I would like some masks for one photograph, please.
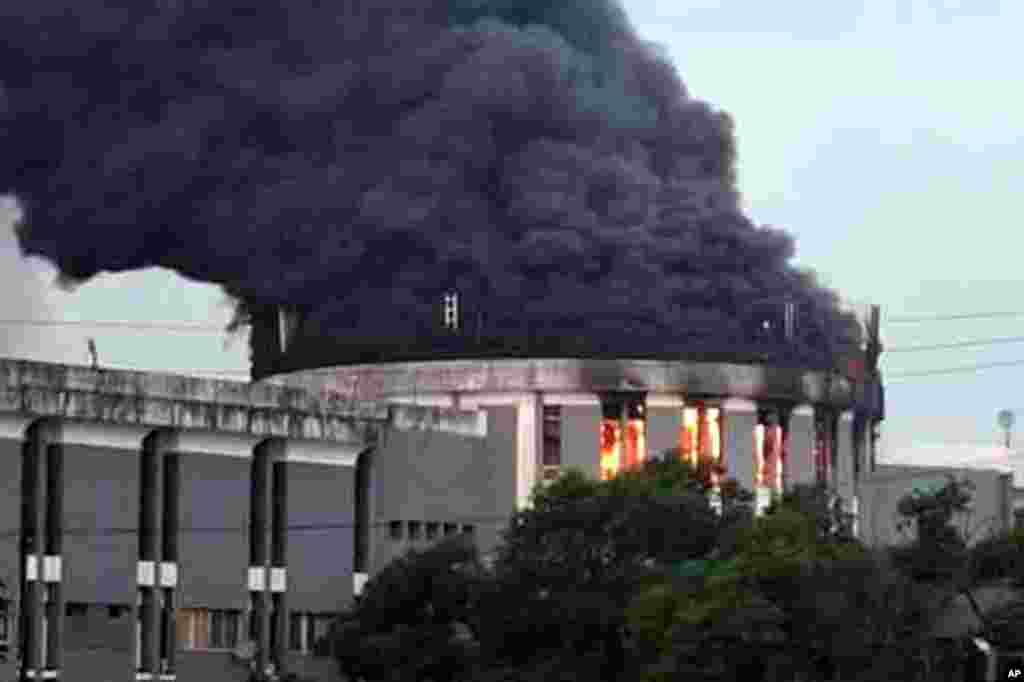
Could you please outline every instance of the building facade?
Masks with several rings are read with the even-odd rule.
[[[252,670],[333,673],[332,661],[308,656],[313,644],[352,596],[356,541],[355,466],[374,421],[333,415],[298,392],[271,386],[0,360],[0,575],[13,601],[0,622],[10,661],[0,665],[2,679],[131,680],[246,680]]]
[[[883,464],[865,478],[862,487],[861,537],[868,543],[878,545],[902,544],[913,538],[913,531],[899,528],[902,519],[898,512],[899,500],[908,495],[932,492],[944,486],[951,477],[969,482],[974,486],[969,511],[958,516],[952,521],[971,545],[993,535],[1005,533],[1016,527],[1024,527],[1024,490],[1014,486],[1012,473],[993,469],[909,466],[905,465]]]
[[[879,414],[869,384],[835,373],[765,365],[639,360],[508,359],[362,365],[297,372],[268,382],[242,383],[0,360],[0,518],[8,520],[0,541],[0,578],[11,588],[14,604],[0,626],[13,655],[2,674],[14,679],[16,662],[35,679],[247,679],[252,670],[334,673],[332,661],[308,656],[336,613],[347,607],[369,577],[410,547],[423,547],[452,534],[470,534],[485,554],[496,546],[512,512],[527,505],[533,487],[571,467],[604,478],[669,450],[689,461],[717,465],[720,484],[726,477],[755,492],[760,508],[792,483],[828,482],[856,512],[866,474],[873,468]]]
[[[601,478],[671,450],[688,461],[712,463],[721,469],[720,479],[731,478],[755,494],[760,509],[791,484],[823,482],[835,488],[853,512],[859,508],[861,481],[873,467],[880,415],[866,395],[870,386],[836,375],[793,368],[717,363],[549,359],[545,360],[477,360],[381,364],[320,369],[281,376],[285,383],[334,400],[388,404],[393,425],[361,460],[359,469],[369,495],[365,512],[372,532],[367,550],[370,573],[408,547],[427,542],[455,529],[474,531],[482,551],[494,547],[511,512],[526,505],[535,485],[570,467]]]

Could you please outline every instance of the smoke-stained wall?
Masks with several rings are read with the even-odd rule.
[[[774,300],[777,332],[787,296],[800,303],[799,337],[782,346],[803,361],[827,360],[825,334],[854,349],[857,326],[835,310],[835,296],[792,263],[794,240],[780,229],[756,226],[740,209],[733,124],[728,116],[691,96],[674,65],[635,33],[619,3],[608,0],[562,3],[449,0],[338,3],[268,2],[171,3],[145,0],[115,10],[100,0],[9,1],[0,6],[0,193],[14,193],[25,213],[17,232],[22,251],[51,259],[68,279],[155,265],[222,286],[249,310],[282,303],[304,308],[306,322],[286,358],[256,358],[258,374],[283,368],[429,355],[434,352],[597,354],[676,354],[698,348],[762,347],[760,320],[749,329],[747,315],[753,301]],[[437,335],[437,305],[446,290],[459,290],[468,312],[467,339]]]

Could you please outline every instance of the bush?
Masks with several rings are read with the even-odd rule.
[[[997,536],[983,540],[973,547],[970,552],[971,564],[971,578],[975,583],[1002,579],[1012,579],[1015,585],[1024,586],[1024,529],[1016,529],[1010,533]]]

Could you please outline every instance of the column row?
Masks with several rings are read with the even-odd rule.
[[[65,606],[62,580],[64,521],[64,451],[59,420],[43,419],[33,423],[25,432],[21,455],[20,590],[17,635],[20,680],[57,679],[61,676]],[[177,679],[177,619],[179,578],[182,463],[174,431],[161,429],[149,433],[142,441],[139,456],[135,641],[136,679],[170,681]],[[286,673],[286,654],[289,640],[286,584],[287,564],[288,475],[284,440],[271,438],[256,445],[251,461],[250,486],[249,569],[243,579],[250,595],[251,617],[250,638],[257,643],[253,663],[256,679],[274,679]]]
[[[618,394],[601,397],[599,406],[545,404],[542,422],[543,449],[538,473],[540,480],[553,480],[563,464],[577,466],[589,460],[595,464],[584,469],[605,479],[648,458],[670,450],[696,467],[715,490],[725,478],[735,479],[740,486],[755,493],[760,508],[768,504],[771,498],[793,484],[818,482],[828,485],[845,498],[855,499],[858,478],[869,469],[868,452],[852,413],[822,406],[767,404],[737,399],[720,400],[665,400],[664,396],[648,405],[644,394]],[[578,430],[598,418],[596,458],[587,434]]]

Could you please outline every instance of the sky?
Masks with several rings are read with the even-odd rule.
[[[913,463],[1010,465],[995,418],[999,409],[1015,409],[1024,425],[1024,398],[1013,389],[1024,377],[1024,343],[993,344],[974,348],[907,352],[904,347],[1024,335],[1024,316],[910,323],[899,318],[1024,310],[1024,277],[1017,265],[1024,241],[1015,200],[1024,188],[1024,95],[1020,95],[1018,66],[1024,59],[1018,28],[1024,24],[1024,4],[997,0],[838,0],[832,3],[778,2],[625,0],[625,6],[640,35],[663,46],[693,94],[732,114],[737,126],[740,187],[753,220],[787,229],[797,238],[797,263],[812,267],[847,299],[881,305],[887,399],[882,458]],[[95,338],[100,362],[107,366],[245,378],[248,366],[246,339],[222,333],[232,309],[219,290],[158,269],[99,277],[69,292],[55,285],[52,267],[19,257],[11,227],[17,209],[8,202],[0,211],[0,320],[47,319],[200,325],[202,329],[155,330],[105,327],[0,325],[0,354],[55,362],[88,363],[87,339]],[[1021,366],[900,378],[900,374],[1015,361]]]

